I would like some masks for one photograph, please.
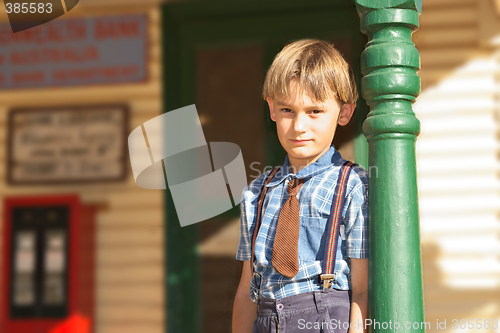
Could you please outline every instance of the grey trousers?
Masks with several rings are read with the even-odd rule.
[[[350,305],[350,291],[342,291],[334,289],[330,289],[326,291],[308,292],[276,300],[270,299],[259,299],[257,303],[257,318],[253,325],[252,333],[303,333],[307,332],[316,333],[346,333],[349,327]]]

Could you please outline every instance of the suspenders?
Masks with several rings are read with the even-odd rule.
[[[327,234],[325,251],[322,269],[323,274],[320,275],[320,279],[323,283],[323,290],[331,288],[332,283],[336,277],[334,273],[337,249],[337,244],[339,236],[340,225],[342,217],[342,212],[345,200],[345,195],[347,182],[352,166],[354,163],[347,161],[342,166],[339,172],[339,175],[332,202],[330,215],[326,227]]]
[[[341,167],[338,178],[331,207],[330,215],[327,222],[325,230],[327,233],[326,244],[322,269],[322,274],[320,276],[320,281],[323,285],[323,290],[331,288],[332,283],[335,279],[334,271],[335,267],[337,247],[340,226],[345,199],[346,187],[350,172],[354,163],[347,161]],[[251,268],[252,278],[254,278],[253,273],[253,264],[255,260],[255,244],[262,218],[261,213],[264,200],[267,191],[267,187],[280,167],[276,167],[269,175],[259,196],[257,214],[255,228],[253,233],[251,250],[252,256]]]
[[[255,243],[259,229],[260,229],[261,215],[262,208],[265,197],[268,189],[266,185],[270,183],[273,178],[275,174],[280,168],[281,167],[276,167],[268,176],[261,192],[259,196],[257,214],[255,228],[253,234],[252,241],[251,254],[252,252],[251,265],[251,269],[252,279],[253,277],[253,264],[255,260]]]

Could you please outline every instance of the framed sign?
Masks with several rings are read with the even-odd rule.
[[[9,112],[7,171],[7,182],[14,185],[29,184],[41,184],[87,182],[118,181],[126,179],[127,159],[128,109],[125,105],[105,105],[98,106],[61,107],[38,109],[14,109]]]

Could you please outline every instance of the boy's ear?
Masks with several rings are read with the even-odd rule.
[[[338,123],[339,125],[344,126],[348,124],[352,116],[355,109],[356,104],[344,104],[341,109],[339,114]]]
[[[266,97],[267,104],[268,102],[270,112],[270,116],[273,121],[276,121],[275,115],[275,111],[272,99],[268,97],[267,99]]]

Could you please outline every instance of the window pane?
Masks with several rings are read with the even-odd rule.
[[[14,278],[14,291],[13,304],[19,306],[29,306],[34,304],[35,300],[34,274],[35,272],[35,231],[23,231],[17,233],[15,240],[16,244],[15,251]]]

